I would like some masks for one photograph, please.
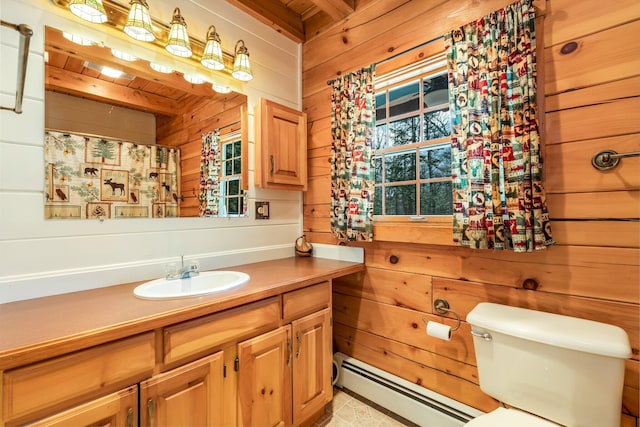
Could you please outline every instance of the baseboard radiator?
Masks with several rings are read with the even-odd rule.
[[[334,382],[336,386],[350,390],[359,395],[364,397],[412,422],[425,427],[457,427],[462,426],[475,417],[483,414],[483,412],[420,386],[341,353],[334,353]]]

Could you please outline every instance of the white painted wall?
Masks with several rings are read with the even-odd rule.
[[[178,261],[181,254],[187,259],[199,259],[203,269],[226,267],[249,262],[293,256],[293,241],[302,233],[302,196],[301,192],[269,191],[249,187],[249,218],[185,218],[108,220],[103,222],[82,220],[44,220],[44,161],[43,149],[44,127],[44,25],[65,28],[106,40],[109,45],[129,50],[142,58],[169,61],[179,70],[189,70],[190,65],[148,50],[142,43],[111,34],[102,25],[85,23],[47,0],[0,0],[0,15],[3,21],[31,26],[34,31],[30,47],[22,115],[0,110],[0,303],[159,277],[163,274],[164,263]],[[243,39],[249,50],[255,79],[245,85],[233,82],[234,88],[248,95],[249,111],[249,163],[251,184],[254,170],[253,139],[253,113],[259,97],[266,97],[295,108],[301,108],[301,49],[299,45],[221,0],[153,0],[150,4],[152,16],[168,24],[174,6],[179,6],[192,36],[204,40],[208,26],[213,24],[221,35],[224,50],[232,51],[237,39]],[[15,96],[19,37],[17,31],[1,26],[0,35],[0,105],[13,108]],[[257,200],[271,201],[270,220],[256,220],[253,203]]]

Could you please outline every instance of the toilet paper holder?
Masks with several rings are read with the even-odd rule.
[[[444,299],[439,298],[434,301],[434,308],[439,314],[443,314],[450,313],[454,315],[456,319],[456,326],[451,329],[452,332],[457,330],[460,326],[460,318],[459,314],[455,311],[450,309],[449,302]],[[425,323],[427,323],[426,319],[422,318]]]

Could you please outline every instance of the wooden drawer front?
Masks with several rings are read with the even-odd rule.
[[[279,323],[280,306],[278,296],[246,305],[168,327],[164,329],[164,363],[169,364],[177,361],[204,354],[216,347],[232,341],[249,337],[277,327]]]
[[[321,283],[283,294],[283,320],[285,323],[324,308],[329,307],[331,299],[331,288],[329,280]]]
[[[4,421],[8,423],[12,421],[22,422],[39,418],[80,403],[88,399],[109,393],[130,385],[150,376],[153,370],[155,360],[154,337],[153,332],[106,344],[25,367],[6,371],[3,376],[3,403]]]

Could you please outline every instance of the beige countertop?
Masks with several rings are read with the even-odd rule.
[[[364,270],[364,264],[312,257],[306,258],[295,257],[236,266],[226,269],[244,272],[250,275],[250,282],[238,288],[202,296],[164,300],[143,300],[133,296],[133,289],[142,282],[138,282],[22,301],[0,304],[0,371],[110,341],[149,331],[182,321],[205,315],[277,295],[322,281]]]

